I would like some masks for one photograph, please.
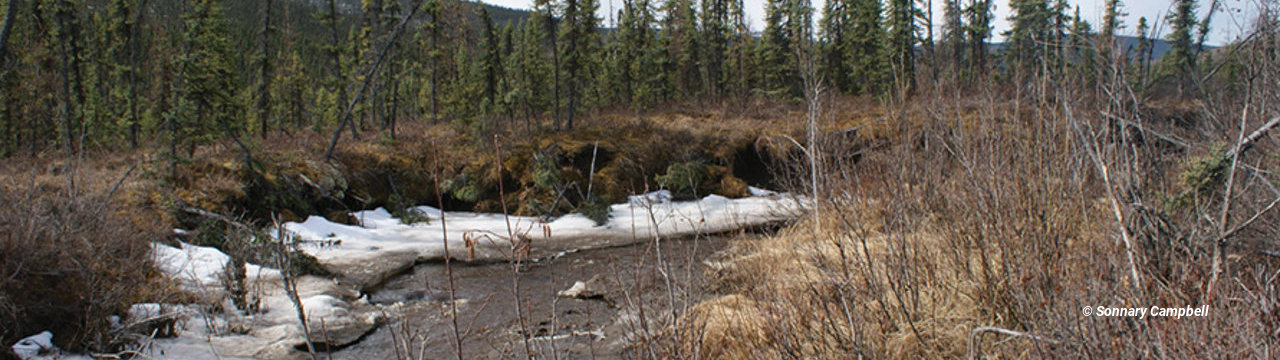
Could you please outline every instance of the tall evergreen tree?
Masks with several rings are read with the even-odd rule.
[[[563,8],[563,22],[559,34],[561,46],[560,52],[562,72],[566,89],[566,119],[562,126],[567,129],[573,129],[575,116],[584,102],[584,97],[587,93],[594,68],[593,61],[598,61],[599,37],[597,30],[598,19],[595,15],[598,6],[595,0],[565,0]]]
[[[738,95],[744,94],[753,86],[751,82],[754,74],[758,73],[752,54],[756,46],[756,39],[752,35],[746,23],[742,0],[730,0],[729,19],[729,26],[731,32],[724,70],[727,85],[732,93]]]
[[[271,87],[274,76],[272,59],[276,56],[271,49],[271,44],[273,28],[272,21],[273,0],[264,0],[263,5],[263,18],[261,34],[261,53],[259,59],[259,85],[257,93],[257,114],[260,125],[260,134],[263,138],[267,136],[271,105]]]
[[[512,55],[507,57],[512,76],[512,86],[509,92],[512,99],[512,103],[522,109],[527,131],[531,130],[535,119],[542,116],[549,107],[549,100],[545,95],[548,91],[548,75],[551,71],[550,67],[543,58],[542,45],[545,38],[543,22],[538,19],[539,13],[535,13],[533,19],[518,24],[516,38]]]
[[[665,50],[659,46],[655,30],[655,17],[648,0],[629,0],[624,2],[623,8],[618,17],[617,32],[609,46],[611,78],[618,94],[617,98],[621,101],[630,103],[635,108],[644,108],[669,96],[665,67],[666,57]]]
[[[964,11],[966,25],[965,27],[967,55],[972,75],[976,77],[986,74],[987,69],[988,45],[992,32],[993,5],[990,0],[970,0],[969,4]]]
[[[485,6],[479,7],[483,34],[483,42],[480,47],[483,51],[482,65],[484,81],[484,95],[482,107],[487,109],[496,105],[498,98],[498,84],[502,74],[501,41],[491,18]]]
[[[1100,56],[1107,61],[1111,61],[1115,60],[1113,56],[1118,55],[1117,48],[1117,35],[1123,27],[1122,17],[1127,16],[1122,9],[1123,3],[1119,0],[1107,0],[1104,6],[1104,13],[1102,26],[1099,30],[1099,39],[1098,44],[1100,52]]]
[[[756,62],[759,73],[757,83],[765,87],[765,91],[772,93],[784,92],[790,96],[800,96],[802,88],[799,70],[800,64],[799,58],[807,42],[811,41],[812,31],[811,18],[812,10],[805,0],[768,0],[766,6],[766,26],[756,49]]]
[[[1007,39],[1005,50],[1006,61],[1012,66],[1006,67],[1010,70],[1018,69],[1030,71],[1039,71],[1039,61],[1044,60],[1045,53],[1043,45],[1050,41],[1050,35],[1054,26],[1049,4],[1047,0],[1011,0],[1009,5],[1012,11],[1010,18],[1011,28],[1004,33]]]
[[[185,24],[183,36],[187,53],[179,58],[180,64],[181,89],[177,116],[169,121],[177,121],[180,140],[185,138],[188,156],[194,153],[195,146],[217,139],[220,135],[235,136],[235,132],[242,128],[242,124],[234,123],[238,105],[233,96],[235,74],[232,70],[228,30],[223,17],[223,10],[218,0],[193,0],[189,12],[182,17]]]
[[[837,89],[846,93],[851,93],[852,84],[850,80],[851,70],[846,57],[849,51],[847,47],[851,41],[846,38],[853,23],[853,16],[852,1],[842,0],[830,0],[826,2],[819,28],[822,35],[822,52],[824,62],[823,66],[825,77],[833,81]]]
[[[663,29],[661,33],[668,52],[670,69],[670,79],[674,84],[674,89],[682,96],[694,95],[700,88],[699,55],[700,45],[698,41],[698,34],[696,13],[693,0],[667,0],[664,4],[664,12]]]
[[[949,57],[948,61],[954,73],[963,67],[965,43],[965,25],[962,19],[962,10],[960,6],[960,0],[945,0],[943,12],[944,20],[941,46],[945,55]]]
[[[888,53],[895,82],[895,86],[908,90],[913,86],[915,78],[915,49],[920,40],[918,35],[919,27],[916,20],[921,16],[920,11],[912,0],[890,0],[888,24],[889,31],[888,40]]]
[[[705,92],[713,96],[720,95],[730,80],[725,71],[733,34],[731,12],[732,0],[702,0],[701,30],[703,47],[705,49],[703,57],[703,68]]]
[[[1193,34],[1198,23],[1195,16],[1197,0],[1176,0],[1174,12],[1166,16],[1172,30],[1166,37],[1170,47],[1168,53],[1160,60],[1164,73],[1177,79],[1181,82],[1185,82],[1196,69],[1196,50],[1193,45]]]

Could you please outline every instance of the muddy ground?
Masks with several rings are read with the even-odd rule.
[[[457,328],[462,341],[460,358],[525,358],[526,345],[521,335],[527,330],[532,335],[526,348],[538,358],[585,359],[634,358],[634,351],[644,351],[634,344],[661,334],[679,311],[709,296],[706,278],[710,266],[722,258],[726,247],[734,241],[725,236],[642,242],[634,245],[574,252],[523,264],[519,274],[520,306],[517,310],[512,264],[506,263],[475,265],[452,264],[453,285],[457,306]],[[443,262],[419,265],[368,294],[368,300],[378,305],[385,313],[385,323],[360,342],[332,353],[332,359],[459,359],[453,339],[448,270]],[[586,282],[589,298],[558,297],[556,293],[568,289],[577,281]]]

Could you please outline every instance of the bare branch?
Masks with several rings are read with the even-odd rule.
[[[974,359],[976,355],[977,345],[977,340],[981,334],[988,332],[993,332],[1014,337],[1025,337],[1033,340],[1051,343],[1052,344],[1059,344],[1060,341],[1032,334],[991,326],[978,326],[973,329],[970,334],[968,348],[968,354],[967,359]]]

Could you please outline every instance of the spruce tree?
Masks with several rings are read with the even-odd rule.
[[[921,15],[913,0],[890,0],[888,24],[889,31],[888,40],[888,53],[895,85],[903,90],[908,90],[914,85],[915,73],[915,48],[919,40],[918,33],[919,29],[916,19]]]
[[[730,80],[725,71],[729,50],[732,45],[731,6],[731,0],[702,0],[701,33],[703,37],[701,41],[704,45],[703,66],[705,93],[715,96],[720,94]]]
[[[501,44],[497,31],[485,6],[479,6],[479,12],[481,18],[483,41],[480,47],[483,52],[482,64],[484,83],[484,94],[482,106],[487,111],[496,104],[498,93],[498,83],[502,73]]]
[[[742,95],[752,88],[753,75],[759,72],[754,63],[752,54],[756,46],[756,39],[752,35],[746,23],[742,0],[730,0],[729,21],[730,35],[729,46],[723,73],[731,93],[737,95]]]
[[[617,33],[610,45],[611,78],[616,86],[619,100],[630,104],[634,108],[645,108],[669,96],[665,70],[666,56],[664,49],[659,46],[655,32],[655,17],[648,0],[630,0],[625,2],[619,17]]]
[[[964,9],[965,23],[965,37],[971,76],[978,77],[986,74],[988,53],[987,43],[992,35],[992,21],[993,13],[991,0],[970,0],[969,5]]]
[[[963,67],[965,43],[965,25],[962,19],[962,10],[960,6],[959,0],[945,0],[943,12],[944,19],[942,39],[942,46],[944,54],[950,58],[948,60],[954,73]]]
[[[801,0],[768,0],[766,7],[766,27],[756,49],[756,62],[759,74],[756,81],[768,92],[776,94],[781,93],[794,97],[801,96],[802,85],[799,71],[800,65],[799,58],[808,41],[811,41],[812,31],[811,18],[812,10],[807,1]]]
[[[884,90],[883,85],[888,77],[889,63],[886,57],[886,48],[887,34],[883,25],[883,9],[880,2],[876,1],[857,1],[853,10],[853,22],[852,31],[848,38],[851,43],[847,47],[848,53],[846,57],[853,60],[851,79],[852,83],[857,84],[852,90],[856,93],[863,94],[872,94]]]
[[[697,21],[693,0],[667,0],[664,4],[665,17],[663,23],[662,39],[666,42],[670,66],[669,77],[673,83],[673,87],[680,96],[693,96],[700,87],[699,60],[700,45],[698,41]]]
[[[1009,65],[1006,69],[1011,70],[1039,71],[1039,61],[1044,60],[1045,52],[1042,44],[1048,43],[1051,39],[1050,35],[1054,25],[1051,11],[1047,0],[1011,0],[1009,5],[1012,11],[1010,18],[1011,28],[1004,33],[1007,39],[1005,50],[1005,59]]]
[[[233,116],[238,113],[233,93],[235,75],[232,71],[228,30],[223,17],[223,10],[218,0],[196,0],[191,3],[190,12],[183,15],[184,27],[183,39],[188,52],[179,59],[182,79],[178,120],[180,137],[186,141],[188,156],[193,154],[196,146],[217,139],[219,135],[232,136],[242,128],[242,124],[235,124]]]
[[[539,14],[535,13],[533,18],[519,24],[516,30],[516,38],[512,55],[507,57],[512,76],[512,86],[510,90],[511,101],[523,111],[526,126],[526,130],[532,130],[534,120],[543,115],[549,107],[549,99],[545,94],[549,93],[548,84],[548,75],[552,71],[542,55],[543,43],[546,37],[543,32],[543,22],[538,19]]]
[[[1197,5],[1197,0],[1176,0],[1174,12],[1170,13],[1166,20],[1170,23],[1171,31],[1166,38],[1170,47],[1168,52],[1160,61],[1163,73],[1176,79],[1181,83],[1189,79],[1189,75],[1195,72],[1196,66],[1196,50],[1193,46],[1193,33],[1198,23],[1195,17],[1195,12]]]
[[[1115,48],[1117,45],[1117,38],[1116,36],[1123,27],[1122,17],[1127,16],[1123,11],[1121,0],[1107,0],[1104,6],[1104,13],[1102,26],[1099,30],[1099,39],[1098,43],[1101,57],[1107,61],[1114,61],[1113,57],[1119,54]]]
[[[563,24],[560,29],[559,36],[561,45],[560,54],[567,100],[565,115],[564,129],[573,129],[576,114],[584,103],[584,98],[590,89],[587,88],[591,83],[594,66],[593,62],[598,61],[599,37],[597,30],[598,19],[595,15],[598,6],[595,0],[565,0],[563,8]]]
[[[826,4],[820,24],[820,29],[822,36],[822,55],[824,62],[823,66],[825,78],[832,80],[838,90],[847,93],[852,93],[850,78],[851,70],[846,57],[850,41],[846,38],[853,23],[852,1],[842,0],[828,0]]]

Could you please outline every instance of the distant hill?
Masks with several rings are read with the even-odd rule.
[[[479,22],[478,8],[482,6],[486,8],[492,20],[499,26],[508,23],[514,24],[523,21],[532,15],[528,10],[507,8],[475,1],[461,0],[443,0],[461,3],[471,23],[478,26]],[[298,26],[304,33],[313,34],[315,30],[323,30],[313,16],[328,8],[328,0],[286,0],[277,2],[288,9],[294,20],[299,22]],[[234,24],[250,29],[257,29],[260,25],[261,20],[262,0],[230,0],[223,3],[229,20]],[[349,25],[361,15],[361,0],[336,0],[336,9],[345,17],[344,26]],[[416,0],[383,0],[387,1],[400,1],[403,9],[408,9]],[[426,17],[420,12],[414,19],[415,24],[425,21]],[[280,9],[275,15],[279,22]],[[173,11],[177,8],[165,7]]]
[[[474,10],[478,6],[485,6],[491,17],[496,24],[502,24],[508,22],[517,22],[522,21],[530,16],[530,12],[526,10],[508,8],[484,3],[478,1],[454,0],[463,3],[470,9]],[[337,0],[339,11],[345,14],[358,14],[360,10],[361,0]],[[327,0],[292,0],[292,1],[309,5],[314,7],[319,6],[327,6]],[[402,7],[407,9],[415,1],[411,0],[401,0]],[[256,6],[261,0],[244,1],[242,0],[237,2],[252,4]]]
[[[1137,56],[1135,53],[1140,44],[1140,38],[1133,36],[1122,36],[1117,36],[1119,47],[1130,53],[1130,56]],[[1157,39],[1153,44],[1152,55],[1153,59],[1157,60],[1161,58],[1169,52],[1171,48],[1171,44],[1163,39]],[[989,48],[992,53],[998,53],[1004,50],[1006,43],[1002,42],[998,42],[989,44]],[[1204,50],[1210,50],[1217,47],[1206,45]]]

